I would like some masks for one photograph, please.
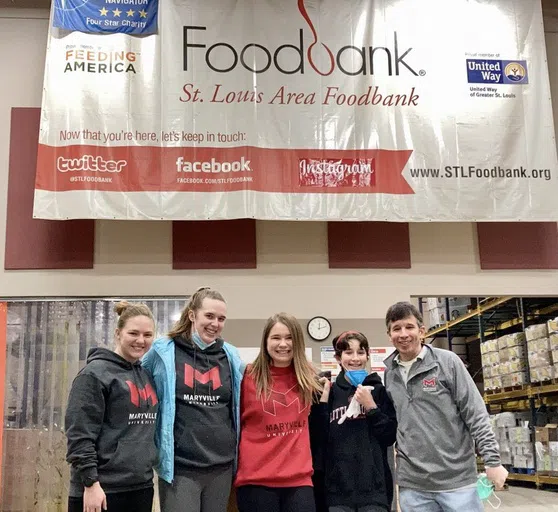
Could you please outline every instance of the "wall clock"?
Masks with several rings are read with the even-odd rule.
[[[331,333],[331,324],[325,317],[321,316],[316,316],[309,320],[307,325],[307,329],[308,333],[313,340],[318,341],[322,341],[326,339]]]

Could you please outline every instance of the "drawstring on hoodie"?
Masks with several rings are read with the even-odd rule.
[[[206,360],[207,368],[210,368],[210,363],[211,365],[209,358],[205,352],[204,353]],[[213,386],[209,386],[208,388],[209,396],[211,397],[213,396],[212,391]]]
[[[194,394],[194,398],[196,395],[196,385],[197,379],[195,378],[197,369],[197,347],[196,343],[192,341],[192,343],[194,347],[194,361],[193,376]]]

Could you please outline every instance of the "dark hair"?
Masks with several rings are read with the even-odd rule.
[[[180,318],[174,325],[168,334],[168,337],[172,339],[180,335],[184,335],[189,338],[192,326],[192,322],[189,317],[189,311],[193,311],[195,315],[202,306],[203,300],[207,298],[217,300],[226,303],[223,297],[219,292],[208,287],[199,287],[191,297],[187,305],[182,312]]]
[[[424,325],[423,318],[421,314],[417,308],[412,304],[408,302],[399,302],[389,307],[386,314],[385,321],[388,332],[390,329],[391,323],[408,318],[409,317],[414,316],[417,321],[419,327],[422,327]]]
[[[129,319],[134,317],[141,316],[145,316],[151,319],[155,323],[153,315],[151,311],[147,305],[142,303],[130,303],[126,301],[119,301],[114,307],[115,312],[118,316],[117,329],[123,329]]]
[[[342,352],[349,349],[351,345],[348,343],[352,340],[355,340],[359,342],[359,348],[365,350],[369,355],[369,343],[366,337],[363,333],[356,331],[345,331],[334,338],[332,343],[337,357],[341,357]]]

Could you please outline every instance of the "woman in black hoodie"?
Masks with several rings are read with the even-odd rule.
[[[387,448],[395,442],[397,426],[395,410],[377,373],[368,375],[366,368],[369,357],[369,342],[361,332],[347,331],[333,339],[335,356],[341,367],[340,373],[331,387],[327,385],[320,404],[314,406],[310,420],[311,436],[314,440],[314,458],[325,471],[325,499],[330,512],[384,512],[390,510],[393,494],[392,479],[387,460]],[[354,397],[356,407],[348,408]],[[346,416],[354,410],[354,415]]]
[[[146,305],[121,302],[114,308],[119,317],[115,334],[115,351],[103,348],[94,348],[89,351],[86,365],[74,379],[69,397],[65,420],[66,434],[68,442],[67,460],[71,466],[68,512],[99,512],[104,509],[113,512],[151,512],[153,497],[153,467],[156,461],[154,437],[158,403],[150,375],[138,362],[151,345],[154,334],[154,322],[152,313]]]

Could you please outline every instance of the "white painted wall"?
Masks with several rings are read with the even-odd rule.
[[[389,304],[416,295],[558,295],[558,271],[481,271],[479,267],[475,225],[470,223],[428,223],[410,225],[412,270],[329,270],[327,260],[327,231],[325,223],[257,222],[258,268],[254,270],[192,271],[173,271],[171,267],[171,224],[167,222],[97,221],[95,269],[76,271],[3,271],[6,195],[8,176],[10,114],[11,106],[40,106],[43,68],[47,31],[47,12],[0,9],[0,65],[3,73],[0,82],[0,297],[45,296],[184,295],[201,285],[208,284],[222,291],[229,303],[229,317],[239,319],[262,319],[279,310],[286,310],[303,319],[320,313],[336,319],[382,318]],[[547,33],[550,76],[554,95],[558,98],[558,33]],[[32,15],[43,19],[30,19]]]

